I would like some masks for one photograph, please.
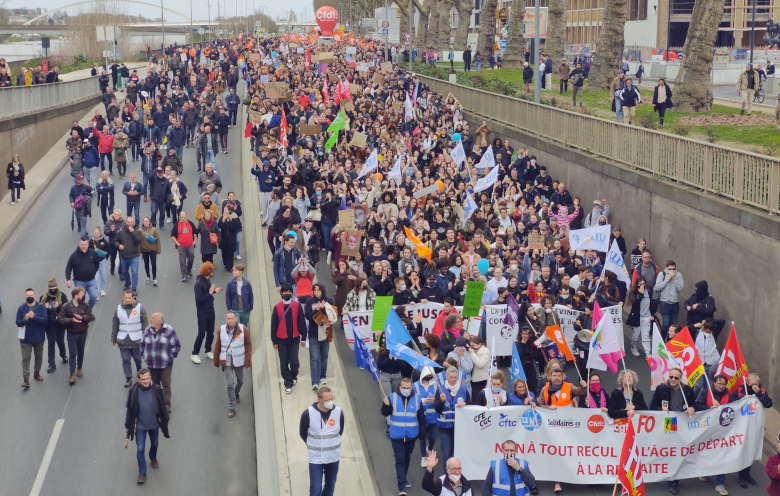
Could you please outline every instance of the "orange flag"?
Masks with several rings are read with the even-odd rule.
[[[415,236],[413,232],[409,228],[405,226],[404,228],[406,235],[415,245],[417,250],[418,256],[425,257],[430,264],[432,254],[431,250]]]
[[[546,336],[552,341],[556,343],[558,347],[559,351],[563,352],[565,356],[567,361],[576,361],[566,341],[564,333],[560,326],[556,325],[554,326],[548,326],[545,331]]]

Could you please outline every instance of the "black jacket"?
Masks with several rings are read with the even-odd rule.
[[[708,283],[705,281],[700,281],[695,284],[696,292],[683,303],[685,307],[692,306],[697,303],[697,307],[688,311],[686,324],[690,330],[694,329],[694,324],[699,323],[708,318],[712,318],[716,310],[715,300],[708,292]]]
[[[85,253],[78,249],[70,255],[66,267],[66,280],[83,281],[89,281],[93,279],[99,268],[100,258],[94,250],[90,249]]]
[[[650,408],[648,409],[658,411],[662,410],[662,401],[670,402],[671,394],[671,388],[666,382],[658,386],[651,400]],[[697,411],[705,410],[707,407],[702,408],[701,406],[696,404],[692,388],[686,384],[680,384],[688,407],[692,407]]]
[[[425,417],[425,410],[421,404],[417,412],[416,420],[419,426],[419,430],[417,438],[421,440],[427,438],[427,425]],[[393,409],[392,402],[389,406],[382,402],[380,411],[383,416],[388,417],[393,413]],[[410,396],[406,398],[401,396],[405,405],[414,398],[415,394],[414,388],[412,390]],[[394,391],[400,395],[398,391]]]
[[[444,477],[443,481],[439,478],[435,478],[432,472],[426,469],[422,481],[422,489],[435,496],[440,496],[443,487],[444,487],[453,494],[456,494],[454,490],[451,482],[448,477]],[[472,488],[471,484],[465,477],[461,476],[460,482],[462,486],[462,494],[467,494]]]
[[[129,388],[126,404],[126,410],[125,427],[131,440],[135,437],[136,431],[136,425],[139,413],[138,397],[138,393],[141,384],[137,382]],[[165,438],[170,438],[168,427],[169,415],[165,406],[162,388],[157,384],[152,384],[154,396],[155,411],[162,433]]]
[[[627,403],[622,386],[620,386],[613,390],[608,400],[608,413],[611,418],[626,418],[627,414],[626,410]],[[632,396],[632,402],[637,410],[648,410],[648,407],[641,391],[634,389]]]
[[[667,107],[671,107],[672,89],[666,84],[664,87],[666,91],[666,101]],[[655,86],[654,93],[652,103],[655,107],[658,103],[658,93],[660,86]]]
[[[169,180],[164,176],[160,178],[155,174],[149,177],[150,196],[150,200],[164,203],[167,201],[167,197],[169,190]]]

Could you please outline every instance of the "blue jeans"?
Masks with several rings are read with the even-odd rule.
[[[176,152],[176,156],[181,160],[183,155],[183,146],[176,146],[175,148]]]
[[[413,451],[415,443],[415,439],[391,439],[392,446],[395,459],[396,475],[399,491],[406,491],[407,476],[411,455]]]
[[[326,378],[327,365],[329,349],[330,344],[327,340],[319,341],[316,334],[316,329],[312,330],[315,334],[309,340],[310,365],[311,375],[311,381],[313,386],[318,385],[320,380]]]
[[[238,320],[240,324],[244,325],[248,325],[248,320],[250,316],[250,312],[246,310],[242,310],[230,309],[228,310],[231,311],[235,313]]]
[[[475,64],[475,69],[476,71],[480,71],[481,70],[481,66],[482,62],[480,61],[476,61]]]
[[[146,196],[148,191],[149,174],[145,172],[142,172],[143,186],[143,195]]]
[[[427,457],[429,449],[430,450],[434,448],[436,437],[438,430],[438,424],[427,425],[427,438],[419,441],[421,454],[423,457]]]
[[[668,330],[671,325],[676,323],[679,315],[679,302],[675,303],[670,303],[660,302],[660,311],[662,318],[662,327],[661,331],[664,338],[667,336]]]
[[[81,238],[82,237],[88,237],[87,232],[87,217],[85,216],[76,215],[80,231]]]
[[[236,125],[237,111],[237,109],[229,109],[228,112],[228,114],[231,120],[231,124],[234,126]]]
[[[309,463],[310,487],[309,496],[333,496],[339,467],[339,461],[327,464],[315,464]],[[324,486],[323,483],[323,475],[324,477]]]
[[[236,247],[234,255],[237,256],[240,254],[239,251],[240,244],[241,240],[241,231],[240,231],[236,233]]]
[[[96,274],[95,280],[96,280],[98,286],[98,290],[106,290],[106,281],[107,277],[108,263],[109,263],[107,258],[100,260],[99,268]]]
[[[148,432],[150,443],[150,447],[149,454],[150,460],[156,460],[157,451],[159,442],[159,427],[151,430],[136,429],[137,458],[139,469],[139,473],[145,474],[147,471],[147,467],[145,455],[146,437]]]
[[[323,242],[323,247],[327,250],[325,251],[330,251],[330,241],[331,233],[335,225],[336,224],[330,223],[322,222]]]
[[[623,113],[622,106],[623,106],[622,102],[623,101],[616,97],[614,101],[615,102],[616,118],[617,122],[621,122],[622,121]]]
[[[137,290],[138,279],[139,257],[125,258],[120,258],[120,273],[123,275],[125,286],[130,286],[132,290]],[[132,273],[132,282],[130,277]]]
[[[167,202],[161,202],[153,200],[151,202],[151,218],[150,218],[152,226],[156,227],[158,224],[156,221],[159,213],[159,224],[162,228],[165,223],[165,213],[167,206]]]
[[[105,158],[108,158],[109,170],[111,173],[113,170],[113,160],[112,153],[110,152],[108,153],[100,153],[100,165],[101,171],[107,170],[105,168]]]
[[[215,160],[215,151],[211,150],[213,151],[208,151],[205,153],[204,160],[205,160],[204,167],[205,169],[205,164],[210,163],[213,165],[213,170],[216,171],[217,169],[217,164]]]
[[[454,456],[454,429],[448,432],[443,429],[439,431],[440,437],[440,443],[442,466],[444,469],[448,460]],[[446,475],[446,470],[444,470],[444,474]]]
[[[21,183],[19,182],[14,182],[12,189],[11,187],[12,202],[15,202],[18,197],[20,200],[21,194]]]
[[[133,202],[127,201],[127,217],[133,216],[133,211],[135,211],[135,225],[140,227],[140,202]]]
[[[83,281],[73,280],[74,286],[80,286],[84,288],[86,292],[89,297],[88,303],[90,308],[94,308],[94,305],[98,298],[98,281],[94,278],[89,281]]]
[[[725,485],[725,482],[726,478],[725,474],[721,474],[716,476],[716,485]]]

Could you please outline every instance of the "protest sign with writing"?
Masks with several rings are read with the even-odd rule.
[[[393,296],[377,296],[375,302],[371,327],[371,331],[383,331],[385,322],[390,311],[391,311]]]
[[[482,296],[484,292],[485,283],[480,281],[468,281],[463,308],[463,317],[474,317],[479,316]]]
[[[303,135],[315,135],[313,136],[319,135],[322,131],[322,125],[300,125],[300,134]]]
[[[270,82],[265,85],[267,97],[269,98],[276,99],[283,98],[287,96],[288,88],[288,84],[284,82]]]
[[[530,234],[532,235],[528,235],[528,249],[532,250],[536,249],[543,250],[545,249],[544,240],[544,236],[540,235],[536,235]]]
[[[393,72],[392,71],[392,63],[390,62],[383,62],[380,66],[381,71],[387,73]]]
[[[338,211],[338,216],[339,222],[343,228],[347,228],[348,229],[353,227],[353,223],[354,211],[350,209],[345,209],[347,210],[342,210]]]

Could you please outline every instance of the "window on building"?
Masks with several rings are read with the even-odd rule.
[[[457,29],[458,27],[459,19],[459,15],[457,10],[454,5],[450,11],[449,16],[449,20],[450,28],[453,29]]]
[[[629,0],[629,4],[628,21],[647,20],[647,8],[648,4],[647,0]]]

